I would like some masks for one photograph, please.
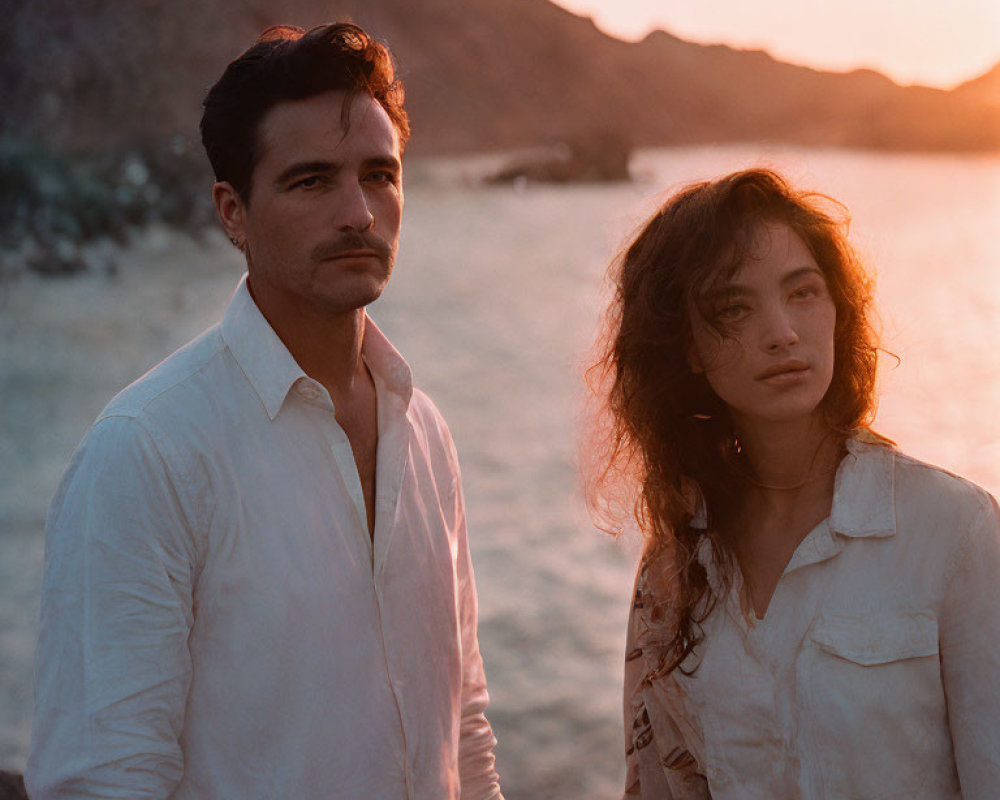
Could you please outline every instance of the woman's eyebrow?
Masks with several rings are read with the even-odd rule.
[[[825,281],[825,275],[818,267],[812,266],[804,266],[791,271],[781,278],[781,284],[784,285],[794,282],[808,275],[815,275]]]
[[[748,285],[737,282],[733,282],[715,286],[705,291],[702,296],[704,300],[713,303],[744,297],[753,294],[754,290]],[[809,275],[813,275],[825,281],[825,274],[816,266],[803,266],[792,270],[781,277],[780,282],[782,286],[795,282]]]
[[[746,285],[738,283],[728,283],[708,289],[703,295],[704,299],[711,303],[717,303],[728,300],[744,297],[752,293],[751,289]]]

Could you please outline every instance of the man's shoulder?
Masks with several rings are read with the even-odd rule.
[[[458,454],[449,428],[443,415],[427,394],[414,387],[407,413],[412,432],[421,449],[430,457],[431,461],[449,470],[454,473],[458,473]]]
[[[414,386],[409,404],[408,415],[413,425],[430,436],[436,437],[450,444],[451,440],[451,434],[445,418],[431,398],[421,389]]]
[[[197,396],[201,396],[213,384],[218,384],[219,375],[210,374],[219,371],[219,358],[227,349],[217,324],[171,354],[123,389],[112,399],[97,418],[97,423],[108,417],[128,417],[142,421],[156,416],[159,408],[166,406],[182,411]]]
[[[418,387],[414,386],[412,392],[409,404],[409,409],[411,416],[422,422],[431,422],[444,424],[444,419],[442,414],[428,394]]]

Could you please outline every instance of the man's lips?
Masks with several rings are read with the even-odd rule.
[[[363,249],[365,250],[351,250],[341,251],[328,255],[325,260],[364,258],[381,258],[381,254],[373,250]]]
[[[768,368],[756,376],[756,379],[762,381],[773,380],[778,381],[788,379],[792,379],[808,371],[810,368],[808,364],[804,362],[795,360],[780,363]]]
[[[373,258],[388,262],[392,259],[392,250],[388,242],[383,239],[372,231],[367,231],[362,233],[346,233],[332,240],[320,244],[314,248],[311,254],[314,261],[331,261],[341,259],[350,259]]]

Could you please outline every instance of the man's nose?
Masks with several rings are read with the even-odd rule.
[[[371,229],[374,223],[374,217],[370,209],[364,189],[359,183],[351,182],[344,189],[340,199],[338,227],[341,231],[348,231],[363,232]]]

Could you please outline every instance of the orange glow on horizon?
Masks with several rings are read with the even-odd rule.
[[[637,40],[658,27],[688,41],[725,44],[744,49],[764,49],[777,59],[835,71],[870,67],[903,84],[917,83],[946,89],[978,76],[1000,63],[1000,3],[995,0],[960,0],[946,4],[936,0],[879,0],[813,0],[806,9],[795,0],[759,0],[753,4],[740,0],[713,0],[707,3],[665,3],[660,0],[555,0],[576,14],[591,16],[603,31],[624,39]]]

